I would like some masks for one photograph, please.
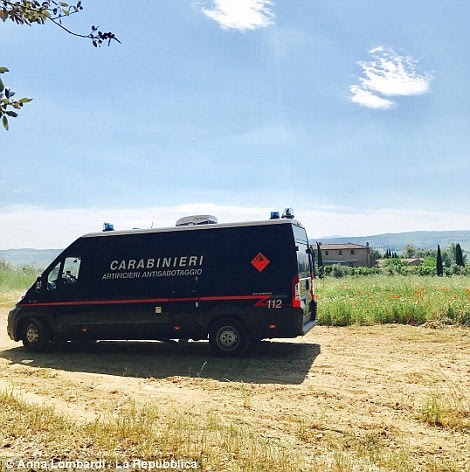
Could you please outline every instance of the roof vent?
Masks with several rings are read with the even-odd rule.
[[[176,221],[176,226],[191,226],[195,225],[216,224],[218,223],[217,217],[210,215],[194,215],[181,218]]]

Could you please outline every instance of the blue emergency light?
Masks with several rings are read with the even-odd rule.
[[[270,219],[279,219],[280,217],[280,213],[277,211],[272,211],[271,214]]]
[[[106,223],[106,221],[103,225],[103,230],[101,231],[105,232],[110,231],[114,231],[114,225],[111,223]]]

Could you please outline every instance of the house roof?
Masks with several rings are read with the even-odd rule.
[[[368,246],[351,243],[338,243],[326,244],[320,243],[320,248],[323,250],[328,250],[355,249],[367,249],[367,247]]]

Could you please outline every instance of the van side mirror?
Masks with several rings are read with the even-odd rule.
[[[41,277],[38,277],[36,282],[35,287],[36,293],[39,293],[41,291],[42,285],[42,281]]]

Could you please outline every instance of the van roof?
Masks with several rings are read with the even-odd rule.
[[[203,230],[207,230],[219,228],[240,227],[272,225],[287,224],[293,224],[303,228],[301,223],[294,219],[284,219],[278,219],[255,221],[215,224],[208,224],[185,226],[179,226],[156,228],[140,229],[116,231],[107,231],[88,233],[82,236],[82,238],[95,237],[108,237],[121,235],[136,234],[158,233],[169,232]]]

